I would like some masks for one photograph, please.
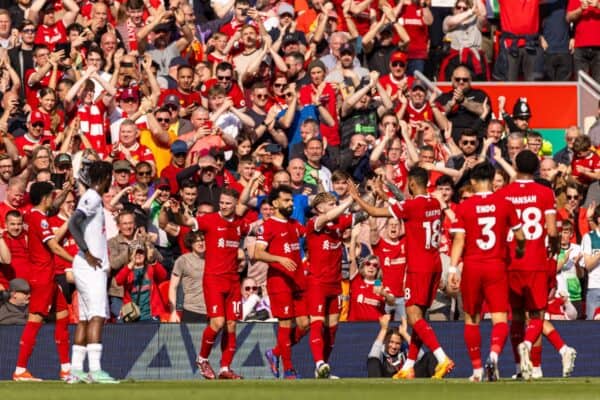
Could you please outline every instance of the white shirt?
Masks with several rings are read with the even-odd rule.
[[[80,199],[76,209],[82,211],[87,217],[83,224],[84,240],[91,254],[95,257],[102,259],[102,270],[109,270],[108,252],[104,211],[101,197],[94,189],[88,189]],[[83,256],[80,250],[77,256]]]
[[[600,263],[598,263],[593,269],[588,271],[588,289],[600,289]],[[585,255],[593,255],[599,251],[600,249],[594,249],[593,250],[590,235],[589,233],[584,235],[581,245],[582,251]]]

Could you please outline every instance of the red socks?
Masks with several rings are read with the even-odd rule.
[[[293,369],[293,366],[291,358],[291,328],[279,326],[277,334],[277,343],[276,347],[278,350],[278,356],[281,357],[284,370],[288,370]]]
[[[467,349],[472,365],[473,369],[477,369],[482,367],[481,354],[481,335],[479,325],[473,325],[465,324],[464,329],[464,338]]]
[[[210,354],[218,332],[213,330],[208,324],[205,329],[202,336],[201,347],[199,355],[201,358],[208,359]]]
[[[542,347],[541,345],[537,346],[535,345],[531,347],[530,358],[533,367],[539,367],[541,366],[542,358]]]
[[[505,322],[501,322],[493,325],[491,332],[491,345],[490,350],[495,353],[499,355],[501,354],[505,344],[509,331],[509,325]]]
[[[324,340],[325,338],[324,351],[324,362],[328,362],[329,359],[334,347],[335,343],[335,339],[338,326],[335,325],[330,327],[325,327],[325,333]]]
[[[424,344],[433,352],[439,348],[440,346],[436,336],[433,330],[429,324],[423,319],[419,319],[413,326],[413,330],[417,332],[418,335],[421,339],[423,344]]]
[[[323,338],[324,322],[321,320],[315,320],[310,323],[310,347],[315,363],[321,361],[325,361],[324,352],[324,343]]]
[[[27,368],[28,361],[33,351],[36,342],[36,338],[39,331],[43,323],[37,322],[27,321],[27,322],[23,330],[21,338],[17,363],[16,367]]]
[[[518,345],[523,341],[524,330],[525,324],[524,326],[524,321],[517,321],[513,320],[510,327],[510,336],[513,353],[515,363],[520,363],[520,357],[518,349]]]
[[[297,325],[293,331],[289,328],[291,333],[290,340],[290,345],[293,346],[299,342],[308,332],[308,329],[302,329],[299,327]],[[278,342],[272,350],[273,354],[277,357],[281,357],[281,353],[279,347],[279,346]]]
[[[542,333],[543,324],[543,320],[538,318],[532,318],[527,325],[525,332],[524,341],[527,341],[533,344],[535,343]]]
[[[548,341],[552,344],[554,348],[558,351],[565,345],[565,343],[558,332],[554,329],[547,336]]]
[[[54,336],[58,354],[60,363],[62,364],[66,364],[70,362],[69,353],[69,341],[68,322],[68,318],[64,318],[56,320],[55,325],[55,329]]]
[[[228,332],[225,330],[223,330],[221,338],[221,347],[222,351],[221,362],[221,367],[229,367],[231,364],[236,351],[236,332]]]
[[[411,335],[411,339],[407,358],[411,360],[416,361],[418,356],[419,351],[423,344],[415,329],[414,328]]]

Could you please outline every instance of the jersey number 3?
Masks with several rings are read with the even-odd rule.
[[[481,233],[482,237],[477,239],[476,242],[477,246],[482,250],[489,250],[495,246],[496,240],[496,236],[493,230],[496,223],[496,217],[480,217],[477,221],[479,226],[482,228]]]

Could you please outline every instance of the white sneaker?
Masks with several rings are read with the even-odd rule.
[[[528,347],[527,347],[524,342],[518,345],[518,350],[520,357],[520,364],[521,372],[523,379],[528,380],[532,379],[532,374],[533,366],[530,359],[530,351]]]
[[[536,380],[539,379],[543,378],[543,372],[541,367],[533,367],[532,370],[531,378]]]
[[[574,369],[577,353],[575,349],[571,347],[567,347],[566,351],[564,353],[561,357],[562,365],[562,377],[569,377],[572,373]]]
[[[476,374],[474,373],[467,379],[471,382],[482,382],[483,380],[483,374]]]

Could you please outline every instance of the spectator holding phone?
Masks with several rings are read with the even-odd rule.
[[[242,295],[242,321],[265,321],[271,318],[271,314],[270,305],[268,297],[263,297],[262,292],[263,288],[258,286],[255,280],[251,278],[246,278],[242,283],[241,289]]]

